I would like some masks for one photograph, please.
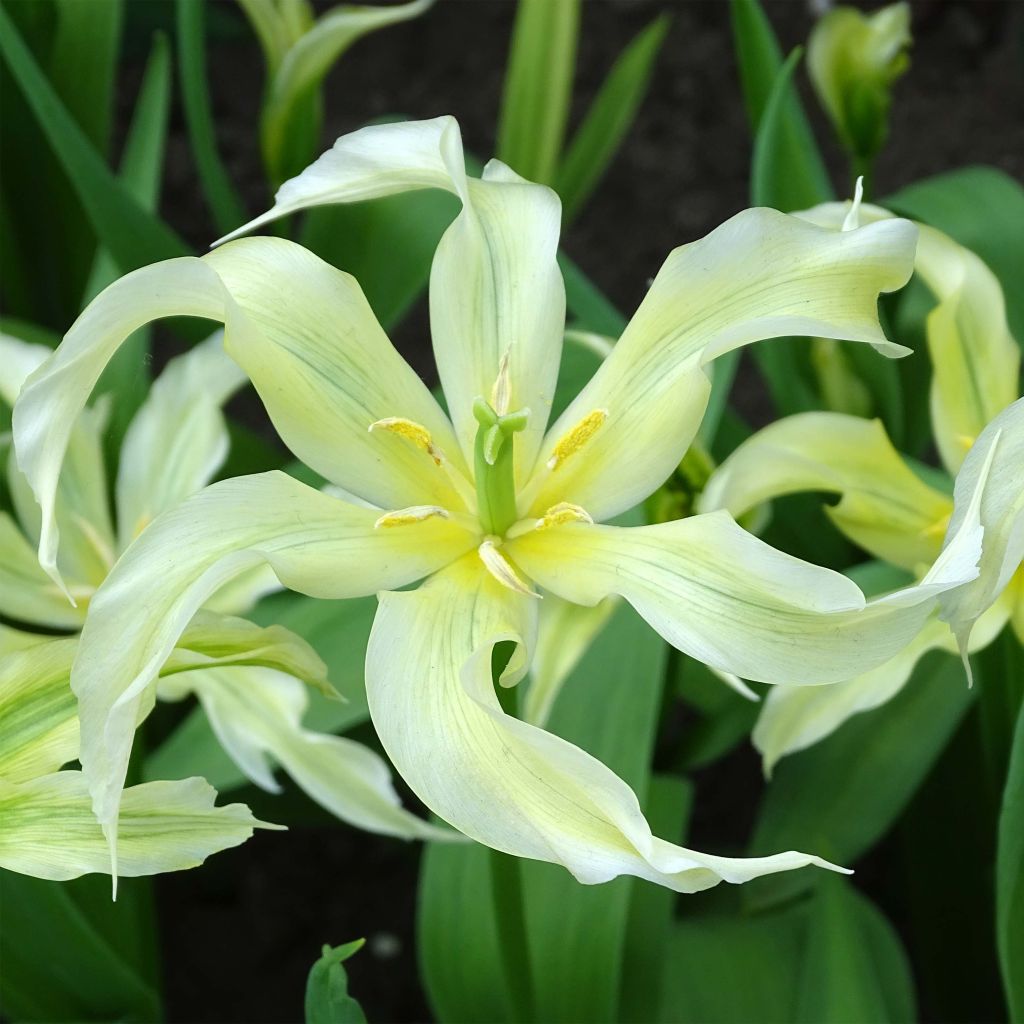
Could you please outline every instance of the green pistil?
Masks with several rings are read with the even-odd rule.
[[[513,435],[526,427],[530,411],[526,409],[503,415],[497,414],[487,401],[478,396],[473,403],[473,413],[479,425],[475,441],[475,476],[481,525],[486,533],[501,536],[517,519],[514,473],[514,450]]]

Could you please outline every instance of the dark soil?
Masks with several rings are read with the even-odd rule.
[[[419,1021],[429,1017],[416,974],[413,932],[417,850],[323,822],[258,836],[239,850],[217,856],[201,870],[161,878],[158,883],[169,1014],[174,1021],[290,1021],[300,1019],[305,975],[323,942],[337,943],[367,935],[370,947],[354,962],[355,986],[371,1021]],[[669,249],[702,235],[747,204],[750,145],[731,49],[728,6],[724,1],[590,0],[585,4],[573,115],[577,122],[620,48],[655,15],[666,9],[674,16],[651,92],[621,155],[565,240],[566,249],[609,297],[625,311],[633,310]],[[914,68],[898,87],[889,145],[878,163],[876,185],[879,196],[924,176],[972,163],[987,163],[1024,178],[1024,90],[1021,86],[1022,4],[974,0],[924,0],[914,3]],[[370,119],[399,112],[416,118],[452,113],[460,120],[467,148],[483,157],[492,153],[504,64],[514,7],[510,0],[442,0],[424,19],[369,37],[355,46],[328,80],[326,144]],[[222,154],[254,213],[266,206],[255,131],[262,81],[262,58],[234,5],[216,4],[209,74]],[[751,808],[732,804],[737,792],[757,793],[759,774],[755,759],[745,752],[703,773],[692,842],[716,852],[741,839]],[[179,114],[169,151],[163,214],[198,248],[215,236],[205,211]],[[122,94],[125,112],[133,101],[150,27],[174,22],[161,4],[139,4],[131,13],[135,57],[125,69]],[[785,50],[805,40],[812,20],[806,2],[767,3]],[[396,333],[396,343],[414,357],[429,350],[422,305]],[[741,377],[738,399],[752,420],[764,419],[765,407],[756,379]],[[838,185],[845,179],[844,162],[834,144],[825,146]],[[811,97],[805,97],[822,140],[830,137]]]

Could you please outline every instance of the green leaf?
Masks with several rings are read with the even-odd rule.
[[[511,42],[498,128],[497,156],[526,179],[545,184],[554,183],[562,148],[572,88],[580,9],[579,0],[519,0]]]
[[[783,65],[780,47],[769,22],[758,0],[732,0],[731,7],[733,35],[743,92],[751,128],[756,136],[752,180],[752,204],[773,206],[785,212],[806,207],[833,198],[832,187],[817,145],[791,80],[800,55],[797,49]]]
[[[341,601],[321,601],[290,593],[281,593],[265,599],[249,616],[253,621],[266,626],[277,624],[297,634],[310,643],[327,665],[328,678],[346,700],[329,700],[316,690],[309,691],[310,705],[304,723],[308,728],[327,733],[346,731],[368,718],[363,675],[366,645],[376,605],[376,598]],[[144,762],[143,780],[177,779],[200,774],[222,793],[245,784],[248,779],[222,748],[201,708],[196,707],[177,728]]]
[[[694,912],[704,899],[690,896],[684,905],[685,915],[675,926],[664,957],[665,995],[662,1024],[735,1024],[739,1022],[791,1022],[807,916],[806,904],[799,904],[768,914],[713,913],[705,914]]]
[[[980,256],[998,278],[1004,293],[1011,330],[1020,344],[1024,345],[1024,291],[1020,287],[1020,269],[1024,264],[1024,232],[1019,228],[1024,222],[1024,187],[1005,173],[991,167],[973,166],[927,178],[906,187],[880,201],[880,205],[938,228]]]
[[[959,660],[936,651],[924,658],[900,694],[882,707],[854,716],[826,740],[781,761],[763,798],[751,848],[752,855],[799,848],[849,867],[887,832],[921,784],[972,701]],[[744,887],[744,893],[753,906],[787,897],[807,886],[810,872],[793,872],[758,880]]]
[[[8,1019],[22,1021],[152,1021],[160,1018],[157,990],[140,970],[136,956],[149,945],[144,903],[140,902],[141,890],[134,879],[123,880],[117,904],[109,901],[109,878],[85,877],[72,884],[50,882],[4,871],[0,872],[0,905],[3,909],[3,927],[0,931],[0,1011]],[[94,898],[101,889],[105,905],[101,916]]]
[[[162,259],[189,254],[188,247],[168,226],[147,211],[116,178],[70,114],[41,70],[6,12],[0,6],[0,51],[48,141],[73,186],[100,241],[110,252],[122,273]]]
[[[123,0],[93,0],[85,4],[77,0],[57,0],[57,27],[49,61],[49,79],[59,95],[63,97],[68,111],[100,154],[107,154],[114,104],[114,87],[124,14]]]
[[[634,884],[629,908],[623,947],[622,980],[618,1020],[625,1024],[646,1024],[661,1018],[665,991],[664,952],[670,941],[673,928],[673,912],[679,896],[665,887],[640,882]],[[670,837],[673,841],[684,842],[695,795],[694,785],[687,780],[668,776],[657,775],[651,778],[646,806],[646,814],[656,835]]]
[[[649,85],[654,66],[670,23],[669,17],[663,14],[653,20],[630,42],[620,55],[605,79],[585,117],[569,145],[558,169],[554,185],[563,202],[563,222],[570,223],[590,196],[630,128]]]
[[[365,940],[360,939],[338,947],[323,946],[321,958],[315,962],[308,975],[305,997],[305,1024],[365,1024],[366,1018],[360,1005],[348,992],[348,981],[346,971],[341,965],[364,946]]]
[[[856,1024],[861,1021],[882,1022],[909,1022],[917,1019],[912,977],[906,952],[890,923],[876,907],[840,876],[826,875],[817,879],[810,907],[806,946],[801,965],[795,1019],[802,1024]]]
[[[735,895],[727,892],[687,898],[682,919],[675,924],[664,965],[667,998],[660,1018],[666,1024],[734,1024],[738,1021],[779,1022],[797,1021],[812,1024],[858,1024],[862,1022],[906,1022],[916,1019],[914,994],[907,957],[892,927],[878,909],[840,876],[811,872],[813,890],[809,897],[769,911],[751,913],[736,906]]]
[[[996,926],[1000,966],[1011,1020],[1016,1024],[1024,1020],[1024,704],[1018,714],[1011,756],[1007,773],[999,821],[996,866]]]
[[[206,53],[204,23],[206,5],[198,0],[177,0],[177,31],[181,92],[191,147],[203,192],[219,235],[226,234],[249,219],[241,200],[236,192],[219,155],[210,103],[206,67]]]
[[[573,320],[573,325],[582,329],[617,339],[625,328],[627,320],[563,251],[557,257],[565,281],[567,309]]]

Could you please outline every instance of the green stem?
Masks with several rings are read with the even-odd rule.
[[[515,1021],[520,1024],[533,1020],[533,984],[520,862],[518,858],[492,849],[490,853],[492,896],[497,933],[501,950],[507,990],[510,998]]]

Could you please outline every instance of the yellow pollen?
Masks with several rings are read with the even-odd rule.
[[[572,455],[581,449],[593,436],[608,418],[608,411],[604,409],[596,409],[589,413],[560,439],[555,446],[551,456],[547,462],[547,469],[554,470]]]
[[[441,451],[434,446],[430,432],[423,426],[413,421],[398,417],[389,417],[377,421],[371,424],[368,429],[372,432],[377,429],[385,430],[407,440],[417,447],[429,454],[437,466],[442,465],[443,459]]]
[[[534,590],[518,573],[510,562],[500,551],[498,545],[494,539],[488,538],[481,543],[478,549],[478,554],[485,567],[498,582],[516,592],[539,599],[541,595]]]
[[[446,519],[451,517],[448,511],[438,506],[423,505],[425,506],[414,506],[386,513],[378,518],[374,524],[374,528],[388,528],[411,525],[435,516]]]
[[[567,502],[561,502],[548,509],[541,518],[537,520],[535,529],[540,530],[573,522],[583,522],[593,525],[593,518],[581,506]]]

